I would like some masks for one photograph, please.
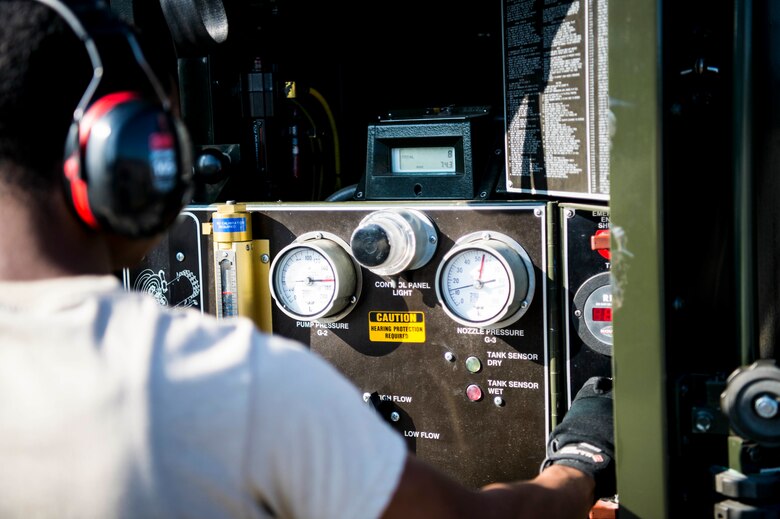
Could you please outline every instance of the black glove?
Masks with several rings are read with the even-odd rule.
[[[616,494],[616,485],[614,459],[612,379],[604,377],[592,377],[581,388],[562,422],[552,431],[547,447],[547,456],[542,465],[542,470],[553,464],[561,464],[576,468],[594,478],[596,483],[595,498],[612,497]]]

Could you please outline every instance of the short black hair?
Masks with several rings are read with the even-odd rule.
[[[68,130],[73,118],[73,113],[89,82],[93,72],[85,47],[63,19],[53,9],[32,0],[0,0],[0,146],[0,181],[20,187],[30,192],[47,191],[59,186],[61,167]]]

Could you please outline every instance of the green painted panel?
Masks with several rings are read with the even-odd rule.
[[[613,363],[615,379],[616,445],[620,507],[619,518],[662,518],[667,516],[668,500],[665,484],[667,465],[664,367],[663,260],[662,248],[661,151],[660,2],[648,0],[622,0],[611,2],[609,7],[610,95],[615,122],[611,161],[611,188],[613,300],[615,329]]]

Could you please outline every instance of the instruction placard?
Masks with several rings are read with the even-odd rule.
[[[504,0],[504,31],[506,154],[506,188],[508,192],[544,194],[601,200],[609,200],[609,163],[610,113],[608,89],[608,0],[551,0],[543,2],[532,0]]]

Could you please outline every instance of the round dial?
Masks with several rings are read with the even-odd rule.
[[[352,253],[357,262],[379,275],[386,276],[398,274],[406,270],[412,270],[420,268],[429,262],[436,251],[437,233],[432,221],[423,212],[404,208],[388,208],[371,213],[363,219],[353,233],[350,242]]]
[[[272,263],[270,271],[272,296],[281,310],[292,317],[303,320],[334,320],[343,316],[357,298],[357,270],[343,246],[330,239],[317,238],[306,240],[299,239],[282,249]]]
[[[578,334],[585,344],[595,351],[604,355],[612,356],[613,335],[612,316],[612,297],[609,273],[603,272],[592,277],[585,281],[576,292],[573,300],[574,306],[574,323]]]
[[[436,291],[443,308],[455,321],[465,325],[492,328],[507,326],[521,317],[530,303],[533,293],[533,268],[530,260],[521,246],[506,236],[479,233],[462,238],[444,258],[439,267],[436,278]]]

